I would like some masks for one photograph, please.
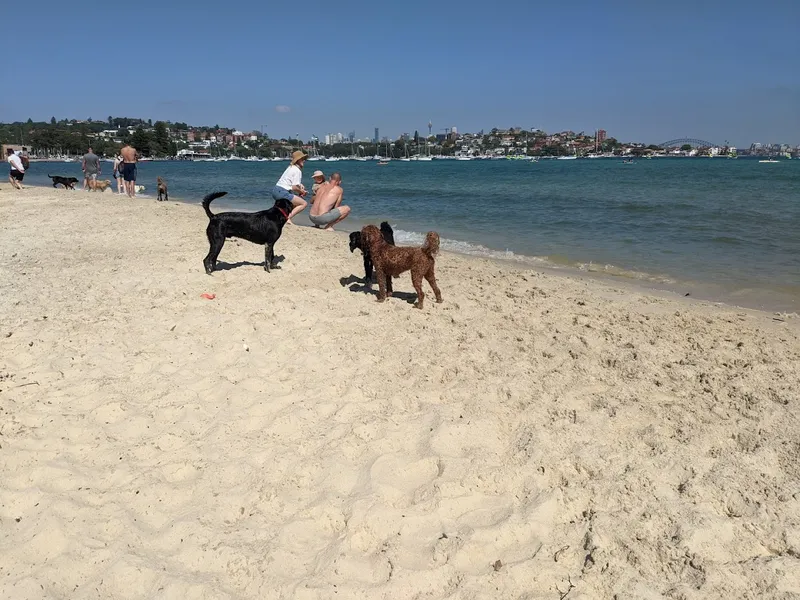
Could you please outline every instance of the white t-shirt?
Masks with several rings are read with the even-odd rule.
[[[278,186],[290,191],[294,185],[301,185],[302,171],[297,165],[289,165],[284,172],[276,184]]]
[[[23,166],[22,162],[20,158],[17,154],[13,154],[8,157],[8,161],[12,168],[20,172],[24,172],[25,170]]]

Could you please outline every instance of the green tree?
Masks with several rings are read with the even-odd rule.
[[[151,152],[151,138],[149,134],[143,130],[140,125],[134,132],[133,136],[131,138],[131,144],[142,156],[150,156]]]
[[[692,146],[689,144],[685,144],[679,149],[682,151],[687,152],[692,150]]]
[[[148,119],[148,126],[151,127],[152,127],[152,120],[150,119]]]
[[[55,116],[51,117],[50,124],[52,125],[56,125],[57,123],[55,117],[53,117]]]
[[[152,149],[153,154],[164,155],[168,155],[170,148],[170,140],[165,121],[157,121],[155,124]]]
[[[108,116],[108,123],[109,127],[112,127],[113,123],[113,121],[112,116]]]

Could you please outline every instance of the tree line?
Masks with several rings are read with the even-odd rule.
[[[43,157],[77,155],[84,154],[90,145],[99,156],[115,156],[123,145],[129,144],[133,146],[144,156],[165,157],[174,156],[177,152],[177,144],[171,140],[167,122],[118,117],[114,118],[109,116],[107,121],[96,121],[88,120],[84,122],[65,120],[57,121],[53,116],[49,122],[34,122],[31,118],[26,122],[0,123],[0,143],[30,146],[33,156]],[[183,123],[170,123],[169,127],[178,130],[189,130],[188,124]],[[101,132],[115,129],[115,135],[101,136]]]

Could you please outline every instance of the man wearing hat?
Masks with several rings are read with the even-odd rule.
[[[301,181],[302,177],[302,169],[308,155],[299,149],[298,151],[293,152],[291,162],[278,181],[272,191],[272,195],[274,200],[283,199],[290,201],[294,207],[287,219],[287,224],[293,224],[291,218],[306,208],[307,203],[303,198],[307,192]]]
[[[313,205],[316,199],[317,192],[321,185],[325,184],[325,176],[323,172],[318,170],[313,173],[312,178],[314,182],[312,186],[312,195],[311,204]]]

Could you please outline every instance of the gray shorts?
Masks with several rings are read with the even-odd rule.
[[[309,214],[309,218],[313,224],[320,226],[325,226],[335,221],[341,217],[341,212],[339,208],[335,208],[330,211],[321,215],[316,216]]]
[[[98,175],[96,172],[92,172],[86,171],[84,174],[85,179],[90,180],[96,180]]]

